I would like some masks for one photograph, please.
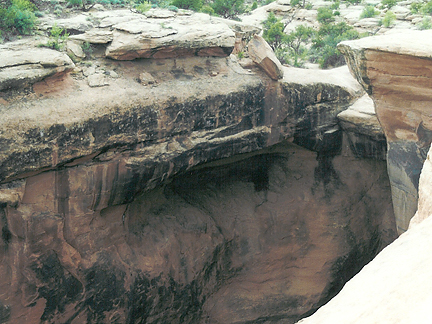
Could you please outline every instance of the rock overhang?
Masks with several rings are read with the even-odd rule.
[[[402,31],[398,33],[371,37],[339,43],[338,47],[345,56],[352,73],[374,100],[377,116],[384,131],[388,145],[387,162],[392,189],[395,212],[399,233],[407,230],[410,218],[414,215],[417,208],[418,192],[418,185],[421,168],[426,157],[432,138],[431,108],[432,96],[432,45],[428,41],[432,35],[432,31]]]

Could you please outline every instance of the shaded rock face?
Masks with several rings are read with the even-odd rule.
[[[9,184],[6,189],[22,194],[21,201],[2,205],[0,217],[2,228],[1,252],[0,315],[11,323],[239,323],[262,321],[290,323],[320,306],[336,293],[349,278],[395,236],[389,185],[383,161],[359,160],[347,157],[324,158],[287,142],[241,160],[236,158],[193,169],[176,177],[169,183],[138,195],[131,201],[128,190],[116,190],[111,187],[123,174],[124,166],[114,161],[90,165],[81,165],[44,173]],[[134,182],[133,175],[129,174],[122,183]],[[130,201],[126,204],[115,201]]]
[[[352,72],[374,100],[377,116],[384,130],[388,145],[387,161],[391,184],[396,218],[399,232],[405,231],[408,227],[409,221],[416,211],[418,196],[418,185],[420,172],[432,139],[431,109],[432,63],[430,56],[432,52],[432,48],[429,43],[425,43],[424,39],[431,37],[431,31],[407,31],[400,34],[367,38],[358,41],[344,42],[338,47],[343,51]]]

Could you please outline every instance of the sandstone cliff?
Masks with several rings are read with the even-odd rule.
[[[261,68],[249,63],[240,65],[236,58],[228,55],[240,34],[210,21],[209,42],[198,32],[185,42],[181,33],[167,34],[173,47],[156,46],[163,58],[124,60],[128,58],[146,57],[142,44],[154,44],[152,34],[143,29],[133,30],[111,16],[104,22],[114,28],[114,34],[127,32],[141,40],[120,54],[112,50],[111,36],[102,31],[104,20],[74,38],[99,44],[93,61],[75,63],[49,49],[43,61],[32,55],[31,41],[5,44],[0,48],[1,56],[9,59],[0,68],[1,83],[0,222],[2,233],[0,256],[0,320],[7,323],[233,323],[270,322],[291,323],[315,310],[333,296],[349,278],[395,237],[394,219],[386,167],[381,154],[367,147],[379,147],[382,133],[374,137],[369,127],[353,127],[367,122],[345,118],[350,134],[343,132],[337,116],[355,102],[364,92],[345,67],[327,71],[313,71],[282,67],[283,78],[274,82]],[[195,19],[180,19],[184,25]],[[229,35],[220,42],[220,34]]]
[[[388,145],[387,160],[398,231],[403,233],[408,227],[409,221],[417,209],[418,191],[418,182],[421,168],[432,140],[431,111],[430,104],[431,98],[430,94],[432,85],[431,58],[432,48],[430,43],[424,41],[432,36],[432,31],[405,31],[394,35],[380,36],[353,41],[344,42],[339,45],[339,49],[346,55],[347,61],[353,74],[374,100],[377,115],[385,133]]]
[[[430,257],[432,244],[431,239],[432,223],[431,166],[430,105],[431,74],[430,70],[432,49],[429,43],[423,41],[431,36],[431,32],[410,32],[392,36],[367,38],[360,41],[346,42],[340,45],[347,56],[352,72],[364,86],[374,99],[377,114],[389,142],[388,162],[390,179],[392,186],[393,202],[399,230],[410,229],[387,247],[371,262],[362,269],[353,279],[348,282],[337,296],[311,316],[299,322],[303,324],[326,323],[366,324],[373,323],[430,323],[432,319],[430,308],[432,297],[432,283],[429,270],[432,265]]]

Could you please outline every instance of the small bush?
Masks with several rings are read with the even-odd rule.
[[[16,32],[20,34],[30,34],[35,25],[37,21],[36,17],[34,13],[35,7],[32,3],[27,0],[12,0],[8,7],[5,2],[0,2],[0,28],[13,33]]]
[[[258,4],[257,1],[254,1],[251,6],[251,11],[252,11],[258,8]]]
[[[317,15],[317,20],[322,24],[327,24],[335,21],[334,14],[333,16],[333,12],[330,8],[326,7],[320,7],[322,8],[318,8]]]
[[[88,42],[84,42],[81,46],[82,49],[86,57],[87,58],[91,58],[92,52],[93,54],[93,49],[92,45]]]
[[[55,25],[51,28],[48,42],[45,44],[41,44],[40,46],[51,48],[57,50],[61,50],[64,48],[66,41],[69,36],[65,29],[62,28],[57,26],[57,24],[53,24]]]
[[[411,13],[415,14],[420,12],[423,6],[423,3],[417,2],[413,2],[412,4],[411,2],[410,9]]]
[[[235,18],[240,14],[244,13],[245,9],[244,4],[244,0],[214,0],[212,5],[211,5],[215,13],[225,18]]]
[[[370,5],[367,5],[363,10],[360,16],[360,19],[367,18],[371,18],[379,14],[379,11],[376,10],[374,6]]]
[[[263,37],[274,51],[282,45],[287,39],[287,35],[284,32],[285,25],[281,22],[281,19],[276,18],[273,12],[270,12],[267,19],[263,23]]]
[[[389,9],[396,5],[397,4],[397,0],[382,0],[381,2],[381,6],[384,10],[385,8]]]
[[[209,5],[206,5],[202,6],[202,7],[200,11],[204,13],[206,13],[210,15],[215,15],[214,9],[210,6]]]
[[[351,4],[352,5],[356,5],[360,3],[362,1],[360,0],[346,0],[347,4],[347,6]]]
[[[379,21],[381,22],[380,23],[383,27],[387,28],[391,27],[394,23],[395,19],[396,21],[396,16],[392,11],[388,10],[385,15],[383,19]]]
[[[321,68],[336,67],[345,64],[344,56],[337,50],[337,44],[342,41],[347,40],[356,39],[360,37],[359,33],[355,29],[344,22],[341,22],[337,24],[326,24],[322,25],[312,40],[312,51],[311,55],[319,64]]]
[[[416,26],[421,30],[427,30],[432,29],[432,22],[431,17],[424,17],[423,20]]]
[[[135,8],[138,12],[142,13],[146,12],[152,8],[152,4],[146,1],[143,2],[135,6]]]
[[[293,8],[294,7],[300,4],[300,0],[290,0],[290,4]]]
[[[341,1],[337,0],[335,1],[334,1],[330,7],[330,9],[335,10],[339,10],[340,6],[340,2]]]
[[[171,4],[171,5],[175,6],[179,8],[186,9],[194,10],[195,11],[199,11],[203,5],[203,4],[202,0],[173,0]]]
[[[427,14],[431,15],[432,13],[432,1],[430,1],[426,3],[422,6],[421,11],[423,14]]]

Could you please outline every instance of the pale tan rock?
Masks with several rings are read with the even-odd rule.
[[[147,72],[144,72],[140,74],[139,79],[140,83],[144,85],[153,84],[155,83],[155,79],[154,78],[151,74]]]
[[[420,177],[419,184],[419,196],[418,209],[416,213],[410,222],[409,228],[415,226],[423,221],[432,215],[432,145],[426,159],[424,163]]]
[[[86,55],[82,49],[81,42],[74,41],[70,40],[68,40],[66,46],[68,54],[72,55],[72,56],[77,58],[82,59],[86,57]]]
[[[402,323],[407,324],[427,324],[431,322],[432,318],[430,311],[430,306],[432,302],[432,281],[430,277],[430,270],[432,266],[432,235],[432,217],[429,217],[419,224],[410,229],[382,251],[378,256],[361,270],[354,278],[347,282],[341,292],[313,315],[298,322],[302,324],[333,324],[337,323],[350,324],[369,324],[373,323],[386,324]],[[428,213],[432,213],[431,208]]]
[[[106,56],[112,58],[120,60],[129,60],[137,58],[163,58],[193,56],[227,56],[231,53],[235,43],[235,34],[226,24],[211,20],[208,15],[195,13],[191,16],[178,16],[166,22],[161,22],[156,19],[145,19],[141,18],[131,21],[127,21],[114,25],[113,40],[108,46],[106,50]]]
[[[75,66],[71,59],[64,53],[46,48],[32,48],[25,50],[11,50],[7,48],[0,48],[0,90],[11,88],[18,88],[32,84],[57,73],[66,73],[74,68]]]
[[[70,36],[69,39],[74,40],[91,43],[94,44],[105,44],[112,41],[113,40],[113,36],[112,31],[104,29],[101,29],[97,28],[99,29],[94,29],[87,31],[86,32],[82,34],[74,35]]]
[[[268,44],[261,36],[255,35],[248,45],[248,49],[249,57],[257,64],[274,80],[278,80],[283,78],[283,73],[282,66],[271,48]]]
[[[92,74],[87,77],[88,83],[90,87],[100,87],[109,85],[109,82],[106,76],[107,75],[105,75],[101,73],[96,73]]]

